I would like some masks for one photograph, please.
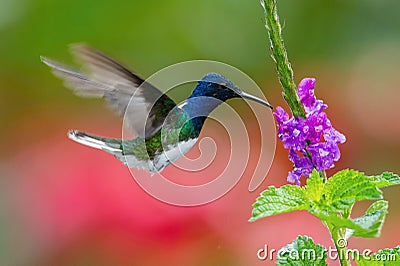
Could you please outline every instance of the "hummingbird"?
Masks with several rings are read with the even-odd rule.
[[[86,45],[80,44],[71,46],[71,52],[82,64],[84,70],[79,70],[47,58],[41,57],[42,62],[49,66],[54,74],[63,80],[66,87],[70,88],[77,96],[104,98],[108,105],[121,117],[125,117],[127,128],[138,137],[127,140],[99,136],[75,130],[68,131],[68,137],[74,141],[90,147],[102,150],[113,155],[127,166],[131,168],[145,169],[152,174],[159,172],[179,159],[195,145],[208,115],[223,102],[233,98],[243,98],[257,102],[272,109],[271,105],[266,101],[245,92],[240,89],[228,79],[217,73],[208,73],[198,81],[196,86],[188,98],[181,104],[177,105],[172,99],[157,88],[120,63],[101,52]]]

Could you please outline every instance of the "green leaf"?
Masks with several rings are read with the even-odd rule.
[[[400,184],[400,179],[399,175],[389,172],[385,172],[380,175],[376,176],[370,176],[368,177],[376,186],[380,188],[395,185]]]
[[[370,200],[382,199],[382,193],[371,180],[362,173],[352,170],[347,169],[336,173],[330,178],[329,178],[324,187],[323,191],[323,195],[325,195],[326,202],[324,203],[330,208],[329,212],[333,213],[336,212],[343,213],[348,211],[356,201],[365,200],[369,199]]]
[[[347,239],[352,235],[362,237],[375,237],[379,236],[386,216],[388,212],[388,202],[384,200],[379,201],[375,202],[369,207],[364,215],[353,220],[354,223],[368,230],[364,232],[346,230],[346,236],[348,235]]]
[[[379,251],[373,254],[365,254],[367,255],[359,254],[355,254],[353,255],[354,259],[359,266],[395,266],[400,264],[400,246],[397,246],[396,248],[390,249],[379,250]]]
[[[260,195],[253,206],[252,216],[250,221],[254,221],[261,218],[277,214],[299,210],[307,210],[315,216],[330,223],[336,227],[351,229],[346,232],[348,236],[376,237],[380,234],[380,230],[387,212],[387,202],[383,201],[379,201],[375,203],[369,208],[364,216],[357,218],[353,220],[348,218],[352,207],[356,201],[365,200],[373,200],[382,199],[382,191],[378,188],[396,184],[400,184],[400,179],[398,175],[392,173],[386,172],[378,176],[367,176],[357,171],[347,169],[336,173],[324,183],[319,173],[314,169],[307,181],[305,188],[292,185],[285,185],[280,188],[270,187]]]
[[[307,179],[306,188],[306,194],[307,198],[311,200],[311,201],[318,202],[320,201],[323,194],[323,188],[324,184],[321,177],[320,176],[318,171],[314,169],[311,174],[309,178]]]
[[[319,244],[315,244],[312,239],[306,236],[298,236],[292,243],[280,249],[278,252],[276,263],[278,265],[296,265],[294,266],[308,265],[312,266],[313,265],[319,266],[320,265],[327,265],[326,260],[327,256],[327,252],[325,248]]]
[[[271,186],[266,190],[260,194],[253,206],[252,216],[249,221],[255,221],[261,218],[274,215],[293,211],[298,210],[307,210],[308,208],[307,199],[305,195],[305,190],[299,186],[291,185],[286,185],[279,188],[275,188],[274,186]]]
[[[355,219],[351,219],[340,217],[333,213],[327,214],[314,212],[313,215],[327,222],[333,226],[337,228],[346,228],[346,240],[352,235],[356,236],[369,238],[376,237],[380,235],[381,228],[387,213],[388,204],[387,201],[382,200],[376,202],[372,204],[366,212],[365,215]]]

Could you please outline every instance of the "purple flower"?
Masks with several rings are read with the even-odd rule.
[[[290,148],[289,153],[289,158],[294,164],[294,170],[290,172],[289,173],[288,177],[288,181],[294,183],[294,182],[298,185],[300,185],[300,177],[303,176],[308,176],[311,172],[313,168],[313,165],[309,157],[308,158],[304,152],[299,152],[297,151],[292,148]]]
[[[333,128],[332,125],[325,112],[323,112],[328,106],[321,100],[316,99],[314,92],[315,79],[311,78],[305,78],[300,83],[298,87],[298,94],[306,113],[306,118],[298,117],[289,117],[289,114],[282,108],[278,106],[274,115],[278,124],[278,136],[283,143],[285,148],[289,149],[289,160],[294,163],[294,169],[288,175],[288,181],[300,185],[300,180],[301,176],[309,176],[314,167],[319,171],[323,171],[334,167],[334,162],[338,161],[340,157],[340,151],[337,144],[343,144],[346,140],[345,136]]]
[[[305,107],[305,110],[307,114],[307,116],[309,116],[315,113],[320,113],[325,109],[328,107],[322,100],[317,100],[313,106],[311,107]]]
[[[305,155],[304,153],[298,154],[301,153],[291,148],[289,151],[289,159],[294,163],[294,167],[298,169],[304,169],[305,172],[311,172],[313,167],[311,160],[307,157],[303,155]]]
[[[302,175],[301,173],[296,170],[294,170],[288,173],[287,181],[292,183],[296,183],[296,185],[300,186],[301,182],[300,184],[300,178]]]
[[[346,137],[344,135],[333,128],[332,127],[330,128],[324,132],[324,139],[329,142],[341,143],[341,144],[345,142],[346,141]]]
[[[314,78],[305,78],[299,83],[298,88],[298,94],[301,101],[304,106],[304,107],[308,108],[314,106],[316,101],[316,98],[314,94],[314,88],[316,81]]]
[[[329,130],[332,126],[328,118],[327,117],[326,113],[322,112],[320,113],[316,113],[307,117],[305,121],[305,129],[307,132],[307,138],[310,142],[311,143],[317,143],[321,141],[321,138],[325,131]]]
[[[274,115],[279,125],[278,132],[278,136],[283,143],[284,141],[284,147],[287,148],[293,147],[297,150],[302,150],[306,142],[306,135],[304,131],[304,123],[305,123],[304,119],[296,117],[289,118],[289,116],[282,108],[278,106],[276,111]]]
[[[289,116],[283,108],[279,106],[277,106],[276,111],[274,114],[275,117],[279,125],[280,124],[281,124],[289,120]]]
[[[306,150],[311,154],[312,162],[312,163],[318,171],[323,171],[334,167],[334,161],[338,160],[340,156],[340,151],[339,151],[337,143],[331,142],[320,142],[322,143],[313,144],[306,147]]]

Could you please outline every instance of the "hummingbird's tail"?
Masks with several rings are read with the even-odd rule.
[[[154,167],[153,162],[146,157],[147,153],[141,157],[137,158],[135,154],[124,154],[123,146],[126,145],[127,149],[135,147],[135,142],[126,142],[123,144],[122,140],[118,139],[102,137],[78,131],[74,130],[68,132],[68,137],[73,140],[84,145],[98,149],[102,150],[113,155],[128,167],[141,168],[145,169],[151,173],[157,173],[160,169]],[[144,147],[145,143],[139,140],[138,142],[140,147]]]
[[[121,142],[121,140],[97,136],[74,130],[68,132],[68,137],[73,140],[84,145],[103,150],[116,156],[122,155]]]

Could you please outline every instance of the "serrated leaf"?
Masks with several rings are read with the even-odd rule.
[[[368,231],[367,230],[361,226],[357,224],[352,220],[347,218],[343,218],[338,216],[334,214],[330,214],[318,213],[314,212],[313,215],[320,219],[329,223],[335,227],[340,228],[346,228],[351,229],[360,233]]]
[[[259,219],[265,217],[297,210],[307,210],[308,208],[307,199],[305,195],[305,190],[299,186],[291,185],[286,185],[279,188],[275,188],[274,186],[271,186],[266,190],[262,192],[253,205],[252,216],[249,221],[254,221]]]
[[[346,240],[352,235],[356,236],[369,238],[376,237],[380,235],[381,228],[387,213],[388,204],[387,201],[382,200],[376,202],[372,204],[368,210],[366,211],[365,215],[355,219],[351,219],[340,217],[333,213],[329,214],[318,213],[316,212],[311,214],[327,222],[337,228],[346,228]]]
[[[306,196],[311,200],[315,202],[319,202],[320,201],[322,196],[324,183],[323,182],[321,177],[320,176],[318,171],[314,169],[311,174],[309,178],[307,179],[306,188]]]
[[[379,250],[379,251],[373,254],[369,255],[364,255],[360,254],[356,255],[353,255],[354,259],[359,266],[395,266],[400,264],[400,246],[397,246],[396,248],[390,249]]]
[[[355,236],[364,237],[375,237],[379,236],[382,227],[386,216],[388,212],[388,202],[384,200],[379,201],[375,202],[369,207],[364,215],[353,220],[354,223],[359,225],[364,228],[368,229],[367,233],[363,232],[359,232],[351,230],[346,230],[346,238],[348,239],[351,235]]]
[[[327,256],[327,252],[325,248],[319,244],[315,244],[312,239],[307,236],[298,236],[292,243],[280,249],[278,252],[276,263],[278,265],[291,265],[296,266],[307,265],[314,266],[327,265],[326,260]]]
[[[395,174],[391,172],[385,172],[380,175],[376,176],[368,176],[369,179],[379,188],[400,184],[400,179],[399,175]]]
[[[371,180],[362,173],[352,170],[347,169],[336,173],[330,178],[328,180],[324,186],[323,193],[325,195],[326,203],[330,208],[330,212],[336,212],[343,213],[349,210],[356,201],[365,200],[369,199],[370,200],[382,199],[382,193]]]

